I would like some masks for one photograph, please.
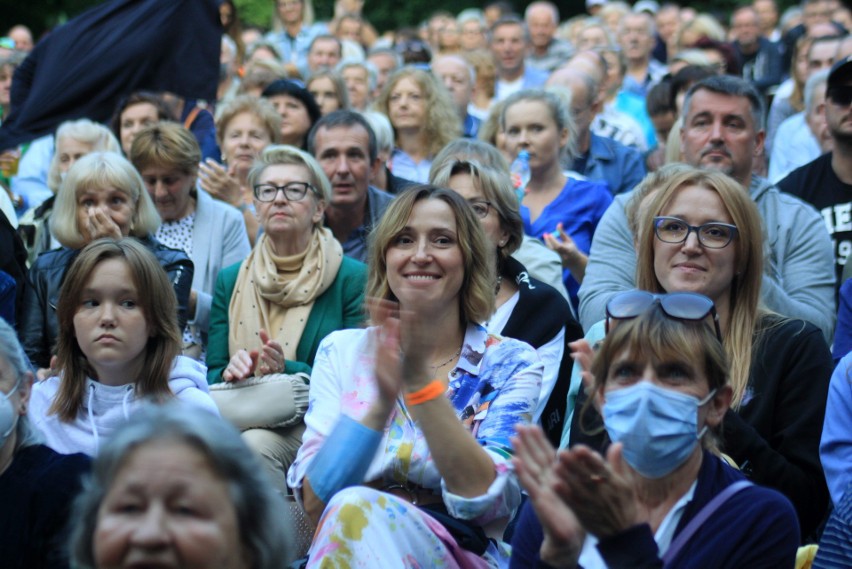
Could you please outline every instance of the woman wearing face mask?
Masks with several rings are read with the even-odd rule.
[[[38,567],[64,568],[70,566],[66,554],[65,528],[72,501],[80,489],[80,477],[89,467],[89,458],[81,454],[61,455],[41,443],[41,436],[26,415],[33,377],[14,331],[5,321],[0,320],[0,504],[0,556],[4,568],[19,569]]]
[[[754,203],[738,184],[723,174],[680,165],[666,166],[642,182],[629,208],[634,212],[637,255],[636,288],[655,293],[689,291],[706,295],[715,301],[722,341],[730,363],[730,383],[734,394],[723,424],[724,450],[752,481],[776,489],[790,499],[796,509],[804,539],[821,523],[828,505],[828,494],[819,455],[819,444],[832,365],[830,350],[816,327],[804,321],[785,318],[758,307],[763,270],[763,247],[760,216]],[[600,449],[601,441],[587,436],[594,414],[577,413],[567,436],[563,433],[563,446],[581,442]],[[586,337],[592,345],[604,336],[603,322],[588,329]]]
[[[514,443],[517,453],[513,462],[530,499],[521,515],[513,544],[512,567],[540,567],[755,567],[793,567],[798,541],[798,527],[794,510],[782,494],[754,485],[717,455],[714,432],[724,419],[733,395],[724,348],[719,340],[712,300],[690,292],[656,296],[646,293],[642,302],[635,291],[622,293],[611,300],[610,333],[595,356],[586,380],[594,406],[602,412],[605,430],[614,443],[603,457],[583,445],[556,454],[537,427],[520,427]]]

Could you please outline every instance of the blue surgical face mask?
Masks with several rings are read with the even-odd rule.
[[[6,441],[16,427],[19,415],[16,411],[12,402],[11,397],[18,388],[20,382],[19,380],[8,394],[4,394],[0,393],[0,449],[4,445]]]
[[[630,466],[644,477],[654,479],[661,478],[672,472],[686,461],[706,431],[706,426],[698,433],[698,408],[706,403],[715,395],[715,389],[702,401],[692,396],[657,386],[649,381],[640,381],[634,385],[605,393],[606,399],[602,409],[605,427],[611,440],[623,444],[623,457]]]

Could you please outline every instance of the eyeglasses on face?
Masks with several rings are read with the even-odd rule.
[[[257,200],[261,202],[271,202],[275,200],[280,190],[283,194],[288,201],[299,201],[303,199],[309,190],[316,193],[316,189],[310,184],[305,182],[291,182],[282,186],[276,186],[272,184],[258,184],[254,186],[254,195]]]
[[[486,200],[472,200],[468,202],[475,215],[480,219],[484,219],[488,216],[490,209],[493,206],[491,202]]]
[[[708,248],[719,249],[726,247],[734,238],[737,234],[737,227],[734,225],[716,222],[703,224],[699,226],[690,225],[680,218],[674,217],[659,216],[654,218],[654,228],[656,237],[661,241],[667,243],[684,243],[691,232],[695,232],[701,245]]]
[[[610,320],[629,320],[637,317],[649,310],[654,305],[658,304],[665,315],[676,320],[691,321],[701,321],[711,315],[713,321],[717,338],[722,341],[719,319],[714,303],[711,299],[701,294],[690,292],[677,292],[665,294],[656,294],[645,291],[635,290],[615,294],[606,305],[606,330],[608,334],[610,327]]]

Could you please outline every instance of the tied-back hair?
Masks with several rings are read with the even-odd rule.
[[[520,247],[523,239],[523,221],[520,214],[519,203],[514,190],[505,160],[496,148],[480,141],[469,139],[459,139],[447,145],[435,158],[430,169],[429,181],[434,185],[449,188],[449,181],[452,176],[459,174],[469,174],[477,187],[499,216],[501,229],[507,232],[508,239],[503,247],[498,248],[498,273],[502,274],[505,261]]]
[[[47,184],[53,193],[57,193],[61,185],[59,142],[63,139],[70,139],[90,145],[93,151],[106,151],[120,153],[121,149],[119,142],[110,130],[104,126],[85,118],[62,123],[56,131],[56,148],[49,166]]]
[[[120,100],[110,120],[110,125],[113,133],[119,141],[121,138],[121,116],[126,109],[134,105],[141,104],[149,104],[157,109],[158,121],[173,121],[178,119],[174,110],[165,100],[162,96],[156,93],[148,91],[137,91]]]
[[[509,109],[515,104],[526,101],[539,102],[545,106],[556,126],[557,134],[561,134],[563,130],[567,130],[569,134],[566,145],[559,149],[559,160],[571,162],[576,153],[576,146],[577,132],[576,127],[570,111],[572,93],[566,89],[548,88],[550,89],[525,89],[512,94],[504,100],[499,119],[499,124],[502,131],[506,131],[506,116]],[[590,93],[588,97],[593,97],[595,93]]]
[[[675,319],[664,314],[659,304],[654,304],[645,312],[634,319],[621,321],[608,334],[596,353],[590,370],[594,378],[594,394],[604,394],[610,368],[624,351],[633,356],[640,356],[648,359],[653,364],[676,361],[684,362],[695,371],[702,371],[707,378],[709,391],[717,390],[728,384],[729,372],[727,353],[718,340],[712,327],[707,319],[700,321],[690,321]],[[706,436],[702,439],[706,449],[717,451],[716,441]],[[595,397],[590,396],[581,412],[584,413]]]
[[[464,276],[459,295],[459,310],[463,325],[486,322],[494,312],[496,276],[488,252],[488,244],[480,222],[464,199],[451,190],[428,185],[413,185],[394,199],[389,205],[382,218],[371,234],[369,257],[369,273],[367,287],[367,297],[391,300],[397,300],[388,283],[386,258],[388,250],[396,238],[405,228],[416,203],[428,199],[441,200],[451,208],[455,217],[458,242],[463,261]]]
[[[428,153],[434,157],[441,149],[462,134],[461,123],[460,119],[447,89],[430,73],[412,66],[406,66],[394,72],[388,79],[378,98],[374,104],[375,109],[388,116],[389,110],[389,101],[391,92],[402,79],[410,79],[416,84],[422,93],[426,115],[422,130],[424,137],[428,144]]]
[[[732,406],[735,410],[740,404],[748,382],[754,345],[758,338],[759,318],[762,314],[758,306],[763,275],[764,243],[761,217],[753,201],[741,185],[723,173],[678,165],[664,167],[654,174],[656,189],[648,204],[641,209],[645,217],[638,222],[636,284],[637,288],[655,293],[674,292],[664,290],[656,275],[654,267],[654,251],[655,233],[653,217],[659,216],[678,191],[689,186],[697,186],[717,193],[737,229],[737,237],[727,246],[736,248],[735,273],[730,290],[730,313],[723,341],[730,363],[730,375],[733,392]]]
[[[92,189],[114,188],[126,194],[133,209],[130,231],[130,235],[139,238],[146,238],[157,231],[161,221],[153,202],[144,186],[141,176],[129,161],[116,152],[93,152],[81,158],[70,168],[60,190],[57,195],[50,221],[50,229],[55,238],[64,246],[73,249],[83,248],[87,243],[80,229],[77,214],[77,199],[79,194]]]
[[[32,382],[32,376],[26,376],[31,372],[29,364],[15,331],[4,319],[0,318],[0,361],[6,360],[14,375],[14,383],[20,391],[22,384]],[[19,415],[15,429],[16,436],[13,454],[25,447],[41,443],[42,439],[41,433],[32,423],[27,414]],[[26,387],[31,389],[31,385]]]
[[[286,507],[279,495],[272,490],[272,485],[255,457],[242,440],[238,431],[221,418],[201,409],[168,404],[142,406],[110,439],[102,448],[93,464],[91,474],[84,479],[82,491],[75,502],[74,513],[75,522],[71,537],[71,547],[74,564],[84,569],[96,568],[93,545],[99,510],[122,468],[133,452],[149,444],[174,443],[187,445],[205,457],[212,472],[226,484],[229,498],[235,509],[240,543],[244,550],[251,569],[278,569],[288,566],[294,551]]]
[[[119,259],[126,263],[138,295],[137,301],[143,313],[149,336],[145,349],[145,358],[138,377],[129,379],[128,383],[134,383],[138,395],[164,401],[172,395],[168,382],[175,357],[181,352],[181,336],[176,317],[177,303],[169,278],[153,254],[134,238],[124,238],[119,240],[99,239],[86,246],[71,264],[63,283],[57,307],[57,316],[60,333],[57,345],[58,368],[61,376],[60,386],[48,412],[59,416],[60,420],[70,422],[75,418],[83,403],[87,377],[94,377],[94,372],[78,343],[74,326],[74,317],[80,306],[84,290],[97,266],[106,260]]]

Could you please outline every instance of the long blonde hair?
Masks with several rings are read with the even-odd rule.
[[[730,289],[730,315],[723,342],[731,367],[731,385],[733,389],[732,408],[738,407],[748,382],[760,313],[758,306],[763,275],[763,234],[761,217],[754,202],[740,184],[723,173],[678,165],[663,167],[647,181],[657,187],[647,207],[642,208],[643,219],[638,223],[636,283],[637,288],[657,293],[670,292],[665,290],[657,277],[654,266],[654,246],[655,234],[653,218],[661,213],[679,190],[687,186],[695,186],[716,191],[737,228],[737,236],[730,246],[736,247],[735,274]]]

